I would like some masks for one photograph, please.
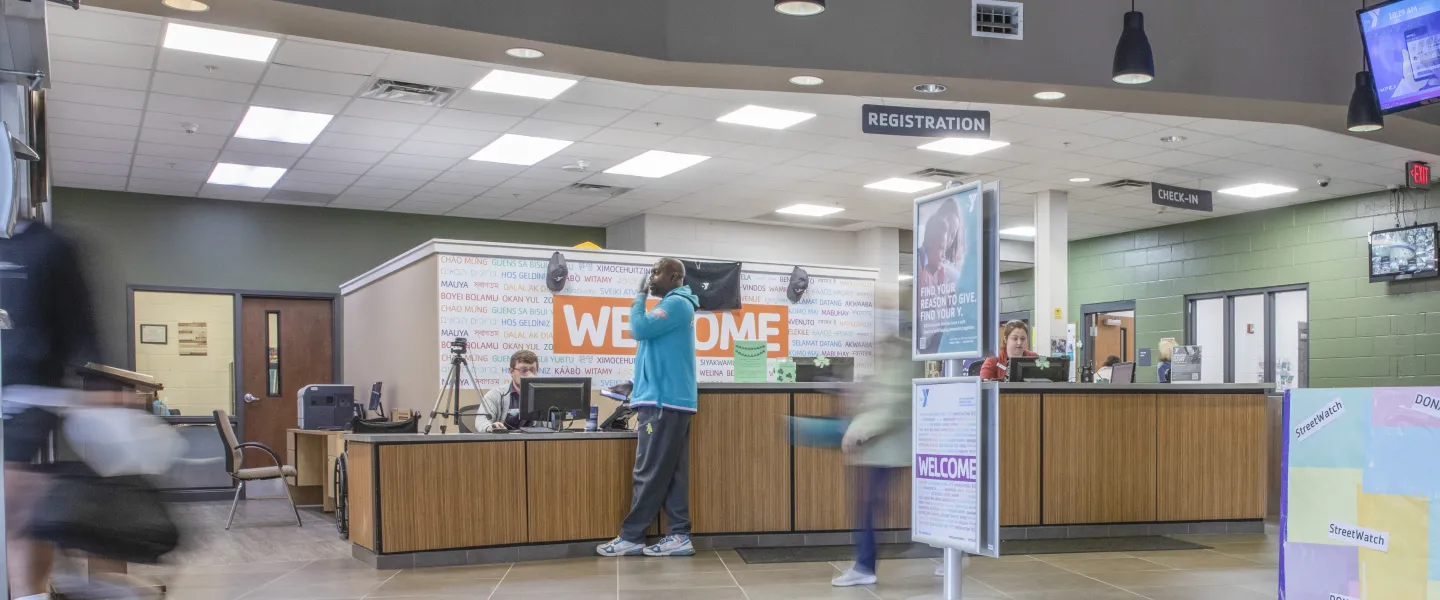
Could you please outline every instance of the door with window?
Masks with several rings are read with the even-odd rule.
[[[242,302],[243,410],[243,441],[263,443],[283,455],[286,448],[286,430],[297,427],[298,392],[304,385],[334,383],[332,300],[326,299],[309,299],[245,297]]]
[[[1308,290],[1305,285],[1197,295],[1189,297],[1187,303],[1187,339],[1201,348],[1201,383],[1275,383],[1277,392],[1303,386],[1305,369],[1301,358],[1309,355],[1305,333],[1308,319]]]

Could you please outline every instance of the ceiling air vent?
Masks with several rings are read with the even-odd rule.
[[[972,36],[1019,40],[1023,40],[1023,5],[1018,2],[1011,2],[1000,0],[972,0]]]
[[[633,188],[583,183],[575,183],[566,187],[565,191],[576,194],[598,196],[613,197],[633,190]]]
[[[1122,179],[1102,184],[1097,187],[1115,189],[1132,189],[1148,187],[1151,183],[1130,179]]]
[[[973,176],[972,174],[950,170],[935,168],[928,168],[912,173],[912,176],[924,178],[936,178],[959,181]]]
[[[372,85],[361,93],[360,97],[432,107],[442,107],[457,94],[458,88],[413,83],[383,79],[377,79]]]

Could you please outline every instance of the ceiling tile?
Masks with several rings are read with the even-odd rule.
[[[1046,107],[1025,111],[1013,116],[1006,117],[1005,120],[1024,124],[1065,129],[1090,133],[1083,128],[1084,125],[1107,119],[1106,115],[1097,111]],[[1092,133],[1104,137],[1118,137],[1116,136],[1106,136],[1101,133]]]
[[[1209,161],[1213,157],[1177,150],[1163,151],[1130,159],[1134,162],[1172,168],[1177,167],[1184,167]]]
[[[61,160],[57,158],[52,167],[57,178],[65,174],[75,174],[98,175],[117,176],[123,178],[128,177],[131,165],[125,164],[81,162],[68,160]]]
[[[1195,117],[1167,115],[1136,113],[1125,113],[1124,116],[1131,118],[1148,121],[1173,127],[1183,126],[1201,120]]]
[[[478,195],[486,189],[498,185],[509,177],[505,175],[492,175],[472,173],[464,173],[452,171],[438,175],[432,183],[442,184],[446,187],[434,187],[426,186],[428,190],[444,193],[469,193],[462,188],[453,186],[463,186],[467,188],[477,190],[473,194]]]
[[[544,166],[544,161],[526,170],[519,176],[524,178],[550,181],[571,182],[580,181],[593,173],[602,171],[601,165],[590,163],[586,171],[566,170],[558,167]],[[564,158],[559,162],[559,166],[573,165],[572,159]],[[606,165],[606,169],[614,165]]]
[[[344,73],[363,75],[373,74],[385,60],[387,53],[378,49],[364,49],[289,39],[281,43],[272,60],[277,64]]]
[[[489,114],[519,116],[523,117],[531,115],[545,105],[547,101],[543,99],[493,93],[470,91],[466,90],[460,93],[448,103],[448,108],[471,111]]]
[[[440,203],[417,201],[412,201],[407,199],[396,204],[388,209],[386,209],[392,212],[402,212],[415,214],[442,215],[456,208],[456,205],[445,203]]]
[[[215,161],[171,158],[136,154],[132,163],[136,167],[182,171],[196,173],[202,173],[208,176],[215,168]]]
[[[157,180],[131,176],[125,190],[140,193],[151,193],[194,197],[202,186],[201,182],[190,182],[170,180]]]
[[[821,153],[806,153],[788,160],[786,164],[797,166],[829,170],[841,170],[860,163],[866,159]]]
[[[345,148],[329,147],[315,145],[311,147],[304,157],[328,161],[334,161],[373,164],[384,158],[386,154],[382,152]]]
[[[427,172],[420,172],[413,169],[404,169],[389,167],[377,166],[353,184],[359,186],[393,189],[401,189],[414,192],[439,173],[433,171]]]
[[[582,80],[566,91],[563,99],[568,102],[631,110],[635,110],[659,98],[663,93],[637,87],[614,85],[593,80]]]
[[[82,10],[59,10],[47,11],[46,22],[49,35],[81,38],[147,46],[156,46],[160,41],[163,22],[156,18],[110,11],[96,10],[86,7]]]
[[[491,176],[502,176],[509,177],[517,175],[527,168],[522,166],[471,160],[463,160],[450,169],[450,173],[467,173]],[[449,180],[441,176],[441,180]]]
[[[156,47],[80,38],[52,35],[49,51],[51,60],[137,69],[149,69],[155,57]]]
[[[699,126],[709,123],[709,121],[647,112],[631,112],[609,126],[618,128],[669,135],[681,135]]]
[[[555,101],[551,101],[530,116],[534,118],[545,120],[596,126],[605,126],[614,123],[627,115],[629,111],[612,108]]]
[[[429,126],[448,128],[455,128],[499,132],[506,131],[524,119],[519,116],[503,115],[483,113],[447,108],[440,110],[436,116],[429,122]]]
[[[569,186],[568,182],[547,180],[528,179],[516,177],[503,182],[499,187],[506,189],[511,189],[542,192],[554,192]]]
[[[411,140],[403,143],[395,149],[395,153],[423,156],[456,159],[468,158],[476,153],[482,147],[478,145],[460,145]]]
[[[1108,117],[1073,128],[1076,132],[1119,140],[1132,140],[1138,136],[1150,135],[1170,128],[1162,124],[1125,117]]]
[[[281,181],[300,182],[342,186],[347,186],[353,183],[358,179],[359,175],[317,171],[301,170],[296,163],[298,168],[289,170],[283,177]]]
[[[733,149],[723,154],[723,156],[773,164],[782,163],[807,154],[803,151],[799,150],[752,145]]]
[[[362,186],[358,181],[357,184],[350,187],[336,200],[347,200],[355,198],[365,198],[397,201],[408,195],[413,189],[386,188]]]
[[[47,109],[51,117],[62,120],[80,121],[130,126],[137,126],[141,124],[142,114],[141,110],[103,106],[57,102],[48,102]]]
[[[271,193],[264,198],[266,203],[314,206],[324,206],[333,201],[337,195],[329,192],[318,192],[303,190],[277,189],[272,188]]]
[[[291,168],[298,161],[298,157],[290,156],[279,156],[271,154],[259,154],[227,150],[222,151],[218,160],[220,162],[263,167]]]
[[[392,121],[387,121],[346,116],[340,116],[333,119],[324,131],[328,132],[402,139],[408,138],[420,128],[418,124]]]
[[[329,147],[382,152],[391,152],[400,144],[402,140],[391,138],[326,132],[317,137],[313,144],[319,147]]]
[[[296,169],[328,173],[351,175],[357,176],[366,173],[371,167],[371,163],[362,162],[319,159],[307,156],[296,163]]]
[[[641,111],[697,119],[704,121],[712,121],[743,106],[742,104],[698,97],[675,94],[666,94],[642,106]]]
[[[363,75],[359,75],[289,66],[281,64],[272,64],[265,72],[262,83],[267,86],[351,97],[359,93],[366,84],[369,78]]]
[[[1225,136],[1233,136],[1253,132],[1274,126],[1274,124],[1220,119],[1202,119],[1180,126],[1185,129]]]
[[[268,63],[190,52],[165,49],[161,49],[155,63],[155,70],[192,76],[240,82],[253,84],[259,81]]]
[[[529,136],[572,141],[578,141],[586,138],[602,130],[600,127],[535,119],[531,118],[523,121],[510,129],[507,133]]]
[[[672,136],[657,134],[608,129],[603,129],[588,137],[584,141],[595,144],[650,149],[656,148],[672,138]],[[637,151],[632,156],[642,153]]]
[[[131,155],[127,153],[84,150],[57,147],[51,149],[50,155],[58,161],[72,161],[111,164],[127,165],[131,164]]]
[[[157,129],[179,133],[187,133],[186,126],[195,126],[195,134],[230,136],[235,132],[239,124],[238,120],[209,119],[200,117],[169,114],[151,111],[147,111],[144,116],[143,127],[153,129]]]
[[[225,148],[226,150],[291,157],[298,157],[304,155],[309,147],[304,144],[295,144],[262,140],[256,140],[240,138],[231,138]]]
[[[143,69],[116,67],[58,60],[52,56],[50,78],[52,83],[59,82],[140,91],[148,90],[151,75],[148,65]]]
[[[198,148],[193,146],[183,146],[146,142],[141,141],[137,146],[136,151],[137,155],[141,155],[174,159],[182,159],[213,162],[218,158],[219,148],[211,149]]]
[[[161,169],[142,167],[133,167],[130,174],[132,178],[140,178],[156,180],[191,182],[195,183],[198,191],[198,186],[209,178],[210,172],[202,172],[174,169]]]
[[[396,52],[387,58],[375,73],[376,76],[387,79],[429,85],[435,85],[468,89],[481,79],[491,68],[453,58],[404,52]]]
[[[52,81],[46,98],[52,102],[75,103],[129,109],[143,109],[147,95],[142,91],[101,87],[56,81]]]
[[[48,141],[51,147],[59,147],[110,152],[129,152],[133,150],[135,143],[131,140],[123,140],[86,136],[51,133],[48,137]]]
[[[508,207],[490,206],[482,204],[471,205],[467,205],[459,207],[447,213],[448,216],[491,219],[500,217],[513,211]]]
[[[251,103],[252,105],[289,110],[334,115],[339,114],[350,101],[350,97],[291,89],[262,86],[257,89]]]
[[[55,185],[97,189],[123,190],[128,180],[127,176],[120,176],[57,171],[54,179]]]
[[[448,205],[452,209],[470,201],[477,194],[451,194],[439,193],[423,190],[413,193],[405,198],[405,202],[423,202]]]
[[[291,178],[287,172],[287,176],[278,181],[273,189],[280,190],[288,190],[321,194],[337,195],[343,192],[348,186],[343,184],[312,182]]]
[[[410,139],[416,142],[430,142],[471,147],[478,149],[499,138],[502,134],[495,132],[480,131],[467,129],[459,129],[435,125],[422,126]]]
[[[186,116],[192,116],[233,121],[238,121],[242,118],[247,108],[244,104],[184,97],[155,93],[151,93],[147,109],[156,112]]]
[[[424,123],[433,117],[437,113],[437,108],[362,98],[356,98],[350,102],[349,106],[344,110],[344,114],[357,117],[419,124]]]
[[[207,184],[202,186],[199,195],[205,198],[259,202],[271,191],[269,189],[238,186]]]
[[[422,186],[419,191],[438,194],[451,195],[461,195],[472,198],[479,195],[490,188],[494,184],[480,185],[475,185],[460,183],[451,183],[442,181],[438,180],[429,182]],[[494,178],[495,183],[499,183],[503,178]],[[476,175],[472,177],[484,177]]]
[[[256,87],[252,84],[208,78],[187,76],[173,73],[157,72],[152,81],[150,89],[154,92],[179,96],[239,103],[245,103],[249,101]]]
[[[459,159],[401,154],[396,153],[388,156],[379,164],[403,169],[426,170],[432,170],[437,172],[446,170],[456,165]]]
[[[146,127],[141,130],[139,138],[141,141],[178,146],[192,146],[214,150],[218,150],[224,146],[228,138],[222,136],[197,133],[191,134],[163,129]]]
[[[534,201],[539,199],[548,194],[550,192],[544,192],[511,188],[495,187],[481,194],[482,198],[493,198],[503,200],[528,201]]]
[[[342,194],[328,205],[334,207],[361,209],[382,210],[387,209],[397,203],[398,199],[359,195],[348,192]]]

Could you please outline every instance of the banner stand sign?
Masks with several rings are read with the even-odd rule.
[[[912,540],[932,546],[992,557],[999,557],[999,387],[993,383],[983,384],[977,376],[914,380],[913,385],[913,415]]]
[[[914,213],[914,256],[913,329],[912,360],[940,360],[984,357],[993,347],[987,345],[986,307],[994,292],[985,290],[986,259],[991,257],[986,244],[986,202],[981,183],[976,182],[951,188],[916,199]]]

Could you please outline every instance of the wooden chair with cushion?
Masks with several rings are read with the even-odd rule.
[[[297,526],[302,526],[301,520],[287,485],[283,478],[296,476],[296,472],[293,466],[282,464],[277,453],[266,445],[256,442],[240,443],[231,425],[229,415],[224,410],[215,410],[214,415],[216,426],[228,451],[225,455],[226,472],[238,483],[226,528],[228,530],[232,525],[239,499],[248,481],[255,481],[279,479],[294,512]],[[243,451],[248,448],[258,449],[269,455],[274,465],[248,468],[243,467]]]

